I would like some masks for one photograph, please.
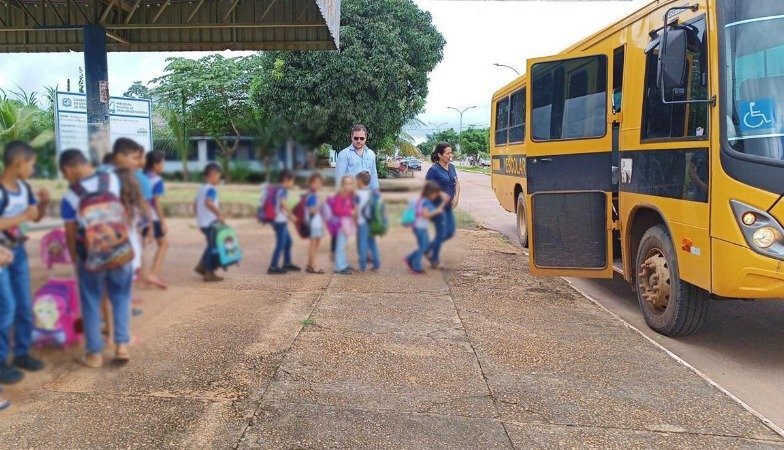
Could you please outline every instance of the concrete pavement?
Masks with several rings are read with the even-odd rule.
[[[680,357],[779,426],[784,428],[784,330],[784,302],[778,301],[748,302],[734,301],[715,301],[711,304],[706,322],[702,330],[690,337],[671,339],[653,332],[646,324],[639,310],[636,297],[627,283],[619,278],[612,280],[569,279],[577,288],[661,345]],[[515,215],[500,208],[492,191],[489,176],[471,173],[461,172],[459,176],[463,184],[462,207],[472,213],[486,227],[501,232],[517,245]],[[519,262],[521,266],[529,264],[525,257]]]
[[[534,279],[521,264],[522,252],[490,232],[464,229],[446,248],[445,261],[452,271],[409,276],[401,261],[414,244],[410,231],[397,226],[381,243],[385,265],[380,272],[352,276],[291,274],[279,277],[262,275],[272,243],[272,232],[250,221],[236,222],[247,258],[241,267],[230,270],[224,283],[205,286],[189,271],[201,250],[202,238],[189,221],[173,222],[173,245],[165,274],[171,286],[167,292],[143,291],[143,314],[134,320],[133,331],[142,341],[133,347],[131,365],[93,370],[80,368],[71,360],[80,350],[43,352],[50,368],[7,390],[15,406],[0,414],[0,448],[214,447],[265,447],[548,448],[561,447],[766,448],[783,444],[780,437],[724,395],[576,293],[562,279]],[[37,257],[32,258],[38,286],[46,276]],[[305,252],[304,243],[297,239],[294,252],[300,260]],[[326,247],[320,256],[326,268]]]

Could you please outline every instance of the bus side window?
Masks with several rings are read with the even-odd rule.
[[[644,100],[642,122],[642,140],[690,138],[707,136],[707,117],[708,105],[704,103],[688,104],[663,104],[661,94],[657,81],[657,65],[660,43],[649,46],[646,62]],[[669,95],[665,94],[668,100],[678,101],[707,98],[707,85],[708,75],[706,22],[704,16],[697,20],[689,22],[679,26],[687,31],[688,41],[686,86],[675,90]]]
[[[495,145],[505,145],[508,143],[509,131],[509,104],[510,102],[509,97],[507,97],[497,102],[495,112],[496,116],[495,129]]]

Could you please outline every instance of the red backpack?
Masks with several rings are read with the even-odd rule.
[[[279,191],[280,187],[272,185],[268,187],[262,199],[261,204],[257,212],[257,217],[260,223],[269,224],[273,223],[277,214],[277,204]]]
[[[310,223],[307,205],[307,199],[309,195],[306,193],[301,196],[300,200],[293,209],[293,213],[295,220],[295,224],[297,231],[301,238],[306,239],[310,238],[311,232],[310,227]]]

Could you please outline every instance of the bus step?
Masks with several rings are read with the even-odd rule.
[[[617,273],[623,276],[624,272],[624,271],[622,259],[617,259],[613,261],[613,270]]]

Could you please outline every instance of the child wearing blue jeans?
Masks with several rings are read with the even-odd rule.
[[[276,196],[275,201],[275,209],[276,213],[275,218],[272,224],[275,232],[276,242],[270,265],[268,269],[268,274],[275,275],[284,274],[288,272],[300,272],[301,268],[293,264],[291,255],[292,239],[288,227],[288,223],[293,218],[286,203],[288,196],[288,190],[294,187],[294,173],[288,170],[284,170],[279,174],[280,184],[275,190],[269,192],[274,192]],[[283,266],[279,264],[283,258]]]
[[[33,174],[36,158],[34,151],[27,143],[16,141],[6,144],[3,157],[4,169],[0,178],[0,246],[4,246],[12,253],[13,261],[0,272],[0,384],[13,384],[23,379],[23,374],[19,369],[34,371],[43,369],[43,364],[28,354],[32,343],[33,318],[28,259],[24,245],[26,238],[24,231],[24,224],[29,221],[39,221],[43,216],[48,205],[49,197],[46,191],[40,191],[37,198],[26,180]],[[13,330],[14,340],[13,350],[14,356],[13,365],[7,365],[7,359],[11,346],[10,336]]]
[[[414,234],[417,240],[417,249],[406,257],[405,261],[411,271],[416,274],[425,274],[421,260],[429,246],[429,239],[428,232],[431,220],[443,212],[450,199],[448,195],[442,192],[440,186],[436,183],[432,181],[427,181],[424,187],[421,196],[416,202],[416,217],[413,227]],[[439,198],[444,199],[437,208],[435,204]]]
[[[213,253],[213,247],[211,227],[214,222],[224,222],[224,218],[220,210],[220,206],[218,198],[217,186],[222,178],[222,170],[218,164],[214,163],[210,163],[205,168],[203,174],[204,178],[204,182],[197,192],[195,202],[195,209],[197,224],[199,228],[205,236],[207,243],[206,249],[194,271],[202,276],[205,282],[216,282],[223,281],[223,278],[215,274],[218,264],[216,257]]]
[[[369,187],[371,180],[371,176],[369,172],[363,171],[356,176],[357,189],[356,194],[357,218],[357,246],[359,259],[358,264],[360,272],[365,272],[369,258],[372,263],[372,270],[376,270],[380,269],[380,259],[379,252],[375,237],[371,234],[370,225],[366,216],[366,209],[371,200],[374,193]]]
[[[112,307],[113,337],[115,345],[115,361],[126,362],[130,360],[129,348],[130,334],[129,325],[131,309],[130,305],[133,274],[132,261],[115,268],[97,271],[88,271],[85,265],[87,253],[83,240],[85,223],[80,211],[80,203],[88,196],[95,193],[110,194],[121,200],[127,216],[111,218],[116,221],[127,220],[133,216],[133,209],[141,196],[140,189],[136,183],[123,185],[119,174],[108,172],[97,173],[81,150],[69,149],[60,154],[59,167],[64,177],[70,185],[61,202],[61,216],[65,223],[66,237],[69,251],[76,267],[78,277],[82,315],[86,344],[86,352],[78,361],[87,367],[96,368],[103,366],[103,354],[104,342],[101,330],[101,307],[103,294],[107,294]],[[134,181],[132,173],[125,170],[125,180]]]

